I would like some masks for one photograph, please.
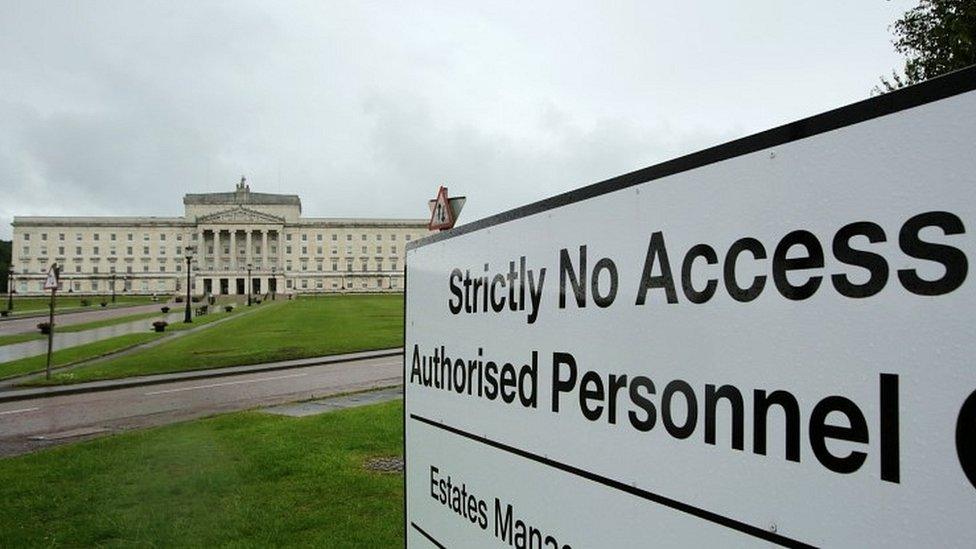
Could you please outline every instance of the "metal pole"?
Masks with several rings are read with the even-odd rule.
[[[116,302],[116,284],[115,286],[116,279],[116,275],[114,272],[112,275],[112,303],[115,304]]]
[[[49,327],[47,353],[46,364],[46,379],[50,380],[51,370],[51,363],[53,346],[54,328],[54,316],[56,293],[57,288],[56,285],[51,290],[51,296],[49,306]],[[56,264],[53,268],[55,272],[55,278],[58,279],[58,270]]]
[[[251,268],[250,263],[247,268],[248,300],[247,305],[251,307],[252,301],[252,293],[251,272]]]
[[[186,303],[185,310],[184,323],[192,323],[191,308],[191,298],[190,279],[191,261],[191,257],[187,256],[186,259],[187,271],[186,294]]]

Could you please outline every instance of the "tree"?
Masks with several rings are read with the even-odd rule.
[[[893,26],[893,31],[897,38],[893,43],[896,51],[906,57],[903,75],[893,71],[891,80],[881,76],[881,87],[875,87],[875,93],[882,93],[927,80],[971,65],[976,64],[976,0],[921,0],[918,6],[906,12]]]

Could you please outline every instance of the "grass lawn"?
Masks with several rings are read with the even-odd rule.
[[[239,413],[103,438],[0,461],[0,547],[44,546],[211,547],[215,546],[403,547],[402,519],[403,475],[372,473],[361,468],[367,457],[401,455],[402,403],[398,401],[303,418],[291,418],[251,412]]]
[[[52,368],[96,357],[123,349],[138,344],[160,338],[164,334],[147,331],[143,333],[127,334],[102,340],[95,342],[54,351],[52,355]],[[45,370],[46,365],[46,353],[12,361],[0,363],[0,379],[17,376]],[[52,373],[52,382],[55,375]]]
[[[100,303],[103,299],[108,302],[111,308],[111,296],[69,296],[59,293],[56,300],[56,310],[76,309],[80,308],[87,309],[101,309]],[[32,313],[48,310],[50,297],[15,297],[13,314]],[[131,305],[152,303],[151,296],[144,296],[116,295],[116,305]],[[0,310],[6,309],[7,304],[6,297],[0,301]],[[86,299],[91,303],[87,306],[81,306],[81,299]],[[166,295],[159,298],[165,301],[170,297]]]
[[[70,378],[58,382],[67,383],[257,363],[376,349],[397,347],[403,345],[403,295],[355,295],[291,300],[259,305],[257,311],[226,322],[199,333],[190,334],[141,352],[109,359],[74,369]]]
[[[162,312],[150,312],[84,323],[65,326],[56,326],[55,333],[66,333],[77,332],[94,329],[146,319],[162,316]],[[47,336],[42,334],[38,330],[33,332],[0,336],[0,346],[27,341],[46,338]],[[39,323],[46,320],[39,319]]]

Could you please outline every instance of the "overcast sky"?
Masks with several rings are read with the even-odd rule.
[[[243,173],[254,191],[299,193],[307,216],[427,217],[426,203],[441,183],[469,198],[462,223],[867,97],[879,76],[902,64],[891,45],[890,24],[915,1],[565,2],[225,2],[65,2],[0,0],[0,238],[10,238],[12,215],[182,215],[181,195],[188,192],[230,191]]]

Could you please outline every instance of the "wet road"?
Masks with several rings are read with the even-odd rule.
[[[169,423],[223,412],[326,396],[337,393],[402,383],[402,354],[393,357],[374,358],[266,372],[262,372],[96,392],[0,403],[0,455],[14,455],[54,444],[73,441],[110,432]],[[31,440],[39,435],[49,440]]]

